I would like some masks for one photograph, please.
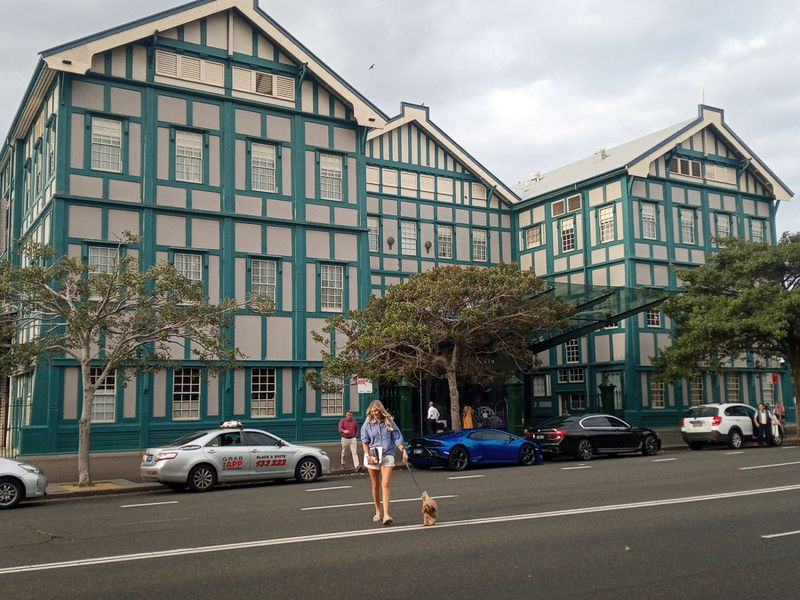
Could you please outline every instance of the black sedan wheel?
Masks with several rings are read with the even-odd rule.
[[[592,443],[587,439],[583,439],[578,442],[576,449],[576,459],[583,461],[590,461],[594,453]]]
[[[467,449],[461,446],[457,446],[451,451],[449,459],[449,467],[454,470],[459,471],[465,470],[469,464],[469,455]]]
[[[527,466],[534,465],[536,461],[536,454],[535,449],[531,444],[526,444],[521,447],[520,452],[520,461],[522,464]]]
[[[307,482],[312,482],[319,478],[321,474],[320,464],[314,458],[303,458],[297,465],[295,471],[295,477],[298,481]]]
[[[204,492],[213,488],[217,481],[217,477],[215,469],[209,465],[205,464],[201,464],[192,468],[189,474],[188,481],[188,485],[192,491],[199,492]]]
[[[657,438],[653,435],[649,435],[643,440],[641,453],[646,456],[652,456],[658,454],[658,442]]]
[[[0,479],[0,509],[12,508],[17,505],[23,496],[23,489],[21,485],[17,480],[9,478]]]

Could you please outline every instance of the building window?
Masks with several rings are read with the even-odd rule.
[[[541,229],[541,225],[536,225],[526,230],[526,248],[531,248],[540,246],[542,243]]]
[[[453,230],[452,226],[446,225],[437,225],[437,242],[438,258],[453,259]]]
[[[559,369],[557,373],[558,383],[561,384],[568,383],[569,381],[569,373],[567,369]]]
[[[90,246],[88,249],[88,270],[90,277],[100,273],[111,273],[115,269],[117,261],[117,249],[112,247],[100,246]]]
[[[691,209],[680,209],[680,225],[681,237],[680,241],[685,244],[695,244],[695,212]]]
[[[324,391],[321,395],[321,416],[334,416],[343,414],[343,390],[341,389],[336,391]]]
[[[96,117],[92,117],[91,169],[113,172],[120,172],[122,164],[121,127],[120,121]]]
[[[657,239],[657,216],[656,205],[649,203],[642,203],[641,206],[642,230],[642,238],[653,240]]]
[[[380,248],[380,237],[379,228],[380,222],[378,217],[368,217],[367,221],[369,252],[379,252]]]
[[[650,380],[650,404],[652,409],[663,409],[665,406],[665,401],[664,384],[653,379]]]
[[[558,394],[562,412],[566,411],[569,412],[582,412],[586,410],[585,394],[580,393],[572,393],[568,394]]]
[[[613,385],[614,405],[616,410],[623,410],[622,379],[622,372],[607,372],[605,375],[606,384]]]
[[[115,371],[111,370],[96,390],[93,396],[92,407],[92,415],[91,419],[93,423],[113,423],[115,419],[116,389],[116,376]],[[103,370],[103,367],[93,367],[90,367],[90,378],[91,384],[95,384],[98,380]]]
[[[704,400],[703,381],[703,376],[697,376],[691,381],[690,386],[690,404],[694,406],[702,404]]]
[[[546,375],[540,374],[542,375],[532,375],[532,392],[534,397],[540,397],[547,396],[547,386]]]
[[[53,122],[47,131],[46,144],[46,154],[47,158],[46,165],[46,179],[49,180],[55,172],[56,150],[56,145],[55,122]]]
[[[717,237],[730,237],[730,216],[726,214],[716,214],[716,229]]]
[[[659,309],[655,308],[652,308],[648,310],[646,318],[646,323],[648,327],[661,327],[661,313]]]
[[[276,417],[276,370],[273,368],[253,368],[251,371],[251,392],[250,396],[251,404],[251,417],[254,418]]]
[[[200,368],[179,368],[174,371],[173,378],[172,415],[173,420],[198,420],[200,415]]]
[[[339,201],[343,199],[342,188],[342,182],[343,178],[342,171],[342,157],[334,155],[320,154],[320,199]]]
[[[574,218],[568,218],[560,221],[561,248],[562,252],[570,251],[575,249],[575,231]]]
[[[580,355],[579,340],[574,339],[566,341],[565,345],[566,363],[578,363],[580,360]]]
[[[416,223],[404,221],[400,223],[401,243],[401,253],[404,255],[417,255],[417,232]]]
[[[196,254],[175,253],[173,261],[174,263],[174,268],[182,275],[188,279],[194,281],[202,281],[202,265],[201,256]]]
[[[614,208],[613,204],[608,206],[605,206],[599,209],[599,227],[600,241],[601,243],[613,241],[614,237]]]
[[[670,163],[669,168],[669,172],[687,176],[701,178],[701,165],[699,161],[680,158],[673,158]]]
[[[259,144],[251,144],[251,189],[255,191],[272,192],[277,192],[276,162],[276,147],[271,145]]]
[[[476,229],[472,231],[472,248],[473,260],[482,262],[487,260],[487,234],[486,230],[480,229]]]
[[[725,402],[739,402],[740,398],[739,389],[740,391],[739,376],[736,374],[727,374],[725,378],[726,396]]]
[[[752,242],[764,242],[764,222],[760,220],[751,220],[751,231],[752,229],[751,238]]]
[[[254,259],[251,262],[251,292],[257,294],[261,294],[266,296],[274,302],[276,301],[277,267],[276,262],[272,260]]]
[[[183,131],[176,131],[175,138],[175,178],[179,181],[198,183],[202,183],[203,179],[203,136],[199,133]]]
[[[771,405],[774,401],[774,386],[772,382],[772,378],[770,374],[760,374],[761,386],[761,401],[766,404]]]
[[[323,264],[321,267],[321,309],[324,311],[341,311],[343,308],[343,266],[339,265],[329,265]]]

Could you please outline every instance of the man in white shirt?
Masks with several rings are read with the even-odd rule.
[[[436,421],[440,418],[440,414],[434,405],[433,401],[430,401],[426,419],[426,434],[429,435],[436,433]]]

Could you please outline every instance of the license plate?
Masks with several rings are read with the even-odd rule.
[[[412,454],[419,455],[423,454],[423,449],[421,448],[415,448],[412,450]]]
[[[546,436],[541,434],[538,434],[534,436],[535,439],[540,440],[544,440]]]
[[[691,421],[693,427],[699,427],[703,425],[703,422],[701,421]]]

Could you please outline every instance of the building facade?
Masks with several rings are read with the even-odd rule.
[[[359,396],[354,385],[337,394],[319,392],[305,385],[304,370],[320,365],[322,348],[311,337],[331,314],[344,313],[410,275],[441,264],[491,264],[514,261],[556,280],[575,284],[678,287],[668,263],[697,264],[724,231],[774,240],[775,201],[791,194],[726,127],[718,111],[702,107],[698,123],[687,123],[640,150],[637,161],[567,181],[570,169],[510,190],[430,120],[427,108],[408,104],[392,119],[368,101],[249,0],[201,0],[43,52],[0,157],[0,253],[17,261],[16,240],[26,238],[52,245],[58,254],[80,257],[94,272],[109,268],[122,231],[136,232],[141,240],[122,249],[146,267],[165,260],[202,285],[211,300],[260,292],[273,297],[277,311],[268,317],[241,310],[235,317],[234,342],[245,355],[240,368],[212,379],[187,351],[176,351],[174,368],[154,373],[136,373],[125,387],[120,376],[107,382],[94,399],[92,451],[132,450],[162,443],[183,433],[233,418],[254,422],[289,440],[335,440],[337,421],[347,408],[359,415],[372,396]],[[645,423],[670,423],[683,405],[732,393],[727,379],[707,378],[698,384],[667,386],[660,396],[650,380],[647,356],[668,340],[669,324],[656,313],[648,313],[542,353],[544,371],[525,380],[523,400],[501,385],[497,394],[518,404],[514,412],[538,419],[559,411],[598,408],[597,384],[615,383],[620,414]],[[23,454],[75,452],[82,385],[75,362],[54,355],[41,361],[34,372],[16,376],[0,384],[4,442]],[[744,364],[735,367],[741,400],[766,398],[765,376],[776,369],[766,365]],[[784,380],[771,390],[775,398],[791,394]],[[413,402],[407,392],[394,399],[395,405]],[[417,412],[397,407],[409,420]]]

